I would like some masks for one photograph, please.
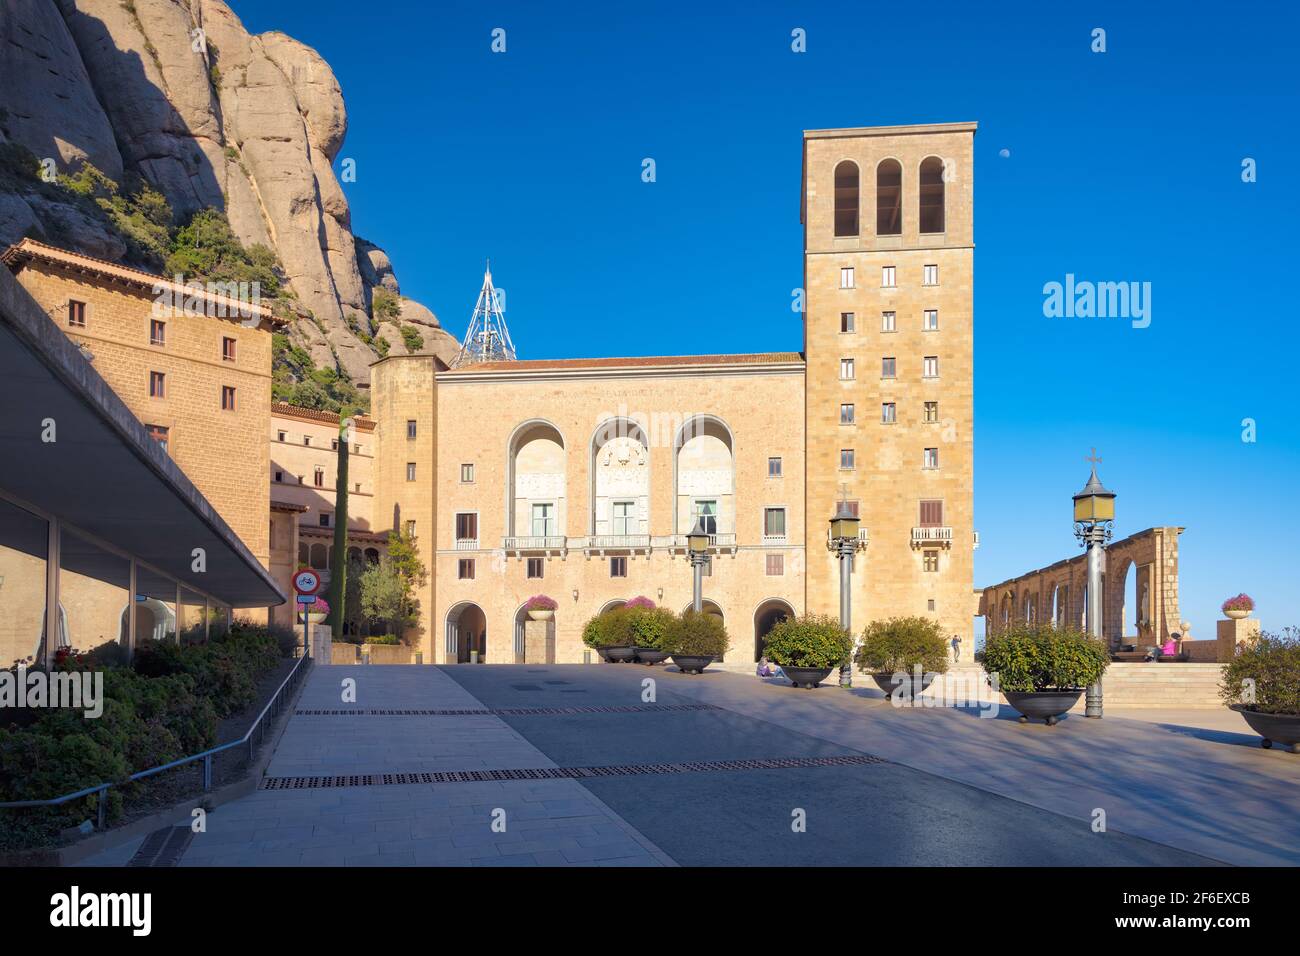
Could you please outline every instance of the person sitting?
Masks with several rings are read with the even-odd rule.
[[[773,664],[763,655],[758,663],[756,670],[756,675],[761,678],[767,678],[784,677],[783,673],[780,667]]]

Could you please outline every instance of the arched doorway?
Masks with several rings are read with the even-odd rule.
[[[795,617],[795,611],[786,601],[779,599],[771,599],[762,603],[756,610],[754,616],[754,659],[756,663],[763,655],[765,650],[766,636],[777,623]]]
[[[463,602],[452,607],[449,611],[446,619],[444,652],[446,663],[486,663],[487,634],[485,614],[479,606],[471,602]]]
[[[615,599],[607,602],[599,609],[597,613],[598,615],[603,614],[621,607],[625,606],[627,602],[625,599]]]

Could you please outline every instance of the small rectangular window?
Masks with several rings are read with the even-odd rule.
[[[936,609],[936,603],[935,599],[927,599],[927,610],[933,613]],[[937,570],[937,564],[936,567]]]
[[[882,288],[896,288],[896,266],[884,266],[882,269]]]
[[[928,401],[924,403],[924,421],[927,423],[933,423],[938,422],[938,401]]]
[[[150,320],[150,344],[154,346],[165,346],[165,336],[166,324],[163,320]]]
[[[891,402],[889,403],[882,403],[881,410],[881,422],[885,424],[891,424],[896,423],[896,403]]]
[[[840,454],[840,470],[853,470],[855,466],[855,454],[854,449],[841,449]]]
[[[470,463],[463,463],[460,467],[460,481],[463,483],[470,483],[474,482],[474,464]]]
[[[766,554],[766,576],[782,576],[784,573],[784,554]]]
[[[938,271],[938,264],[925,264],[923,271],[923,285],[928,286],[934,286],[939,284]]]
[[[280,442],[285,442],[287,437],[287,433],[282,430],[277,432],[277,440]]]
[[[406,530],[406,536],[411,539],[414,539],[416,535],[416,521],[412,519],[407,521],[405,526]]]
[[[854,360],[851,358],[842,358],[840,365],[840,380],[851,380],[855,378],[854,369]]]
[[[923,324],[923,330],[930,331],[937,330],[939,326],[937,310],[925,310],[923,314],[924,315]]]
[[[924,566],[924,571],[931,573],[939,571],[939,554],[937,550],[928,550],[923,552]]]
[[[625,578],[627,575],[627,561],[626,557],[610,557],[610,578]]]
[[[236,339],[229,337],[223,337],[222,342],[222,360],[228,362],[236,362],[236,350],[237,346]]]
[[[223,386],[222,391],[221,408],[225,411],[236,411],[236,391],[235,387],[227,386]]]
[[[526,575],[528,579],[542,579],[544,576],[544,558],[528,558]]]
[[[854,267],[841,267],[840,274],[840,289],[851,289],[855,287],[854,276]]]
[[[943,527],[943,502],[941,498],[937,500],[922,500],[919,504],[919,523],[921,527]]]
[[[764,536],[770,538],[784,538],[786,533],[785,508],[764,508]]]
[[[882,332],[896,332],[896,311],[886,311],[882,313],[882,322],[881,324]]]
[[[321,513],[319,516],[319,525],[322,527],[329,527],[331,522],[330,514],[326,513]]]
[[[277,482],[284,482],[284,475],[283,471],[276,471],[274,474],[274,480]]]
[[[150,371],[150,378],[149,393],[151,398],[164,398],[166,393],[165,380],[165,374],[157,371]]]
[[[406,433],[408,439],[415,439],[417,436],[417,424],[416,420],[407,420],[406,425]]]
[[[929,470],[937,469],[939,467],[938,462],[938,448],[924,448],[923,468]]]
[[[458,542],[478,541],[477,513],[457,513],[455,517],[456,538]]]
[[[311,437],[308,435],[303,435],[303,446],[310,446],[311,442]]]
[[[149,437],[162,446],[164,451],[168,450],[169,428],[163,426],[151,424],[147,424],[146,427]]]
[[[337,451],[338,447],[338,439],[331,439],[331,451]]]
[[[324,487],[324,472],[323,468],[317,467],[314,471],[314,485],[318,487]]]
[[[782,458],[778,457],[769,457],[768,462],[768,477],[782,477]]]
[[[71,327],[84,328],[86,324],[86,319],[85,314],[86,306],[84,302],[69,299],[68,304],[68,325]]]
[[[928,379],[931,378],[937,378],[939,374],[938,365],[938,356],[925,356],[923,360],[923,377]]]
[[[855,314],[851,312],[841,313],[841,333],[851,333],[855,331]]]
[[[881,378],[892,379],[896,377],[896,357],[882,357]]]
[[[465,580],[473,580],[475,576],[475,559],[458,559],[458,579]]]
[[[416,480],[416,462],[408,462],[406,468],[406,479],[408,482],[412,482]]]
[[[840,409],[840,424],[854,424],[854,404],[841,404]]]

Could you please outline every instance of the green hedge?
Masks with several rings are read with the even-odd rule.
[[[848,658],[852,648],[852,637],[841,626],[837,619],[828,615],[807,615],[799,618],[788,618],[777,623],[765,637],[765,655],[772,661],[782,666],[822,668],[838,666]]]
[[[1281,634],[1263,632],[1254,643],[1243,648],[1224,669],[1220,687],[1220,695],[1226,704],[1244,703],[1252,710],[1270,714],[1300,715],[1300,629],[1288,628]]]
[[[1087,687],[1101,677],[1109,663],[1108,649],[1103,641],[1091,638],[1077,630],[1056,628],[1050,625],[1021,623],[986,639],[981,662],[987,673],[999,675],[999,689],[1003,691],[1024,692]]]
[[[131,774],[216,746],[220,718],[241,712],[255,701],[256,681],[281,659],[278,635],[267,629],[239,622],[228,633],[203,644],[145,641],[138,647],[132,666],[103,666],[69,656],[62,669],[102,671],[104,678],[104,710],[99,718],[85,718],[81,710],[45,709],[23,727],[14,722],[0,728],[0,801],[46,799],[106,782],[121,782]],[[96,817],[96,797],[89,797],[58,807],[0,811],[0,848],[11,849],[56,843],[59,831]],[[110,822],[121,817],[123,802],[141,794],[144,784],[133,784],[109,790],[105,814]]]
[[[730,645],[729,637],[721,619],[711,614],[689,609],[679,616],[670,615],[659,648],[671,654],[679,654],[685,656],[704,656],[721,659]]]
[[[949,667],[948,646],[938,622],[927,617],[911,616],[874,621],[864,629],[861,642],[855,656],[855,661],[865,672],[879,674],[910,671],[918,665],[925,673],[945,673]]]

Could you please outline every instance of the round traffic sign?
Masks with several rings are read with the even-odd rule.
[[[293,584],[296,592],[300,594],[316,594],[320,587],[321,581],[317,572],[309,568],[302,568],[297,571],[293,579]]]

